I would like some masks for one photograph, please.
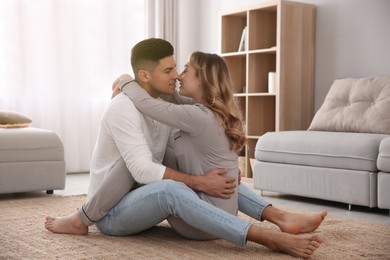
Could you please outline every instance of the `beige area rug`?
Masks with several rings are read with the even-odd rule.
[[[90,229],[90,234],[86,236],[68,235],[61,235],[48,232],[44,227],[44,219],[46,215],[56,213],[56,215],[63,216],[74,212],[84,202],[85,196],[62,197],[58,196],[49,196],[42,198],[7,200],[0,201],[0,259],[139,259],[294,259],[290,256],[277,252],[273,252],[262,246],[250,242],[244,249],[224,240],[206,241],[193,241],[182,238],[174,233],[167,223],[163,222],[156,227],[137,235],[126,237],[112,237],[101,234],[94,226]],[[329,216],[318,230],[325,236],[326,241],[316,253],[312,259],[390,259],[390,226],[374,224]],[[272,228],[269,223],[257,223],[261,225]],[[239,216],[250,219],[243,215]]]

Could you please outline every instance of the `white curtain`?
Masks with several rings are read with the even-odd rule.
[[[146,20],[147,26],[147,37],[153,37],[165,39],[171,43],[175,49],[175,53],[177,53],[177,49],[178,25],[178,0],[147,0],[146,11],[148,19]]]
[[[111,97],[111,84],[116,77],[123,73],[131,73],[129,58],[131,47],[137,42],[145,38],[145,0],[0,0],[0,109],[17,111],[25,114],[32,119],[32,126],[51,130],[59,135],[64,145],[67,172],[89,171],[89,164],[99,125],[100,118]]]

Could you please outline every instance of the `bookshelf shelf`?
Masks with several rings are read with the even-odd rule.
[[[254,158],[256,142],[261,135],[271,131],[277,131],[307,129],[313,116],[314,49],[315,33],[315,5],[281,0],[275,0],[252,7],[221,14],[221,55],[227,63],[235,86],[234,95],[239,101],[245,119],[248,141],[246,148],[240,153],[240,160],[243,161],[241,172],[243,176],[252,177],[250,162]],[[273,92],[269,92],[270,71],[275,73]],[[246,32],[243,51],[238,51],[241,42],[244,28]]]

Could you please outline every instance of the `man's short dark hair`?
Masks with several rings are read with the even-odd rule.
[[[149,66],[152,64],[158,64],[159,60],[160,60],[166,57],[172,56],[174,53],[174,49],[172,45],[167,41],[162,39],[156,38],[151,38],[139,42],[132,48],[131,53],[131,65],[133,69],[135,77],[138,72],[144,66]]]

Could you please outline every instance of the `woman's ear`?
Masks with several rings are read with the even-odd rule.
[[[151,77],[150,78],[150,73],[146,70],[139,70],[138,73],[138,77],[141,82],[147,83],[150,79]]]

